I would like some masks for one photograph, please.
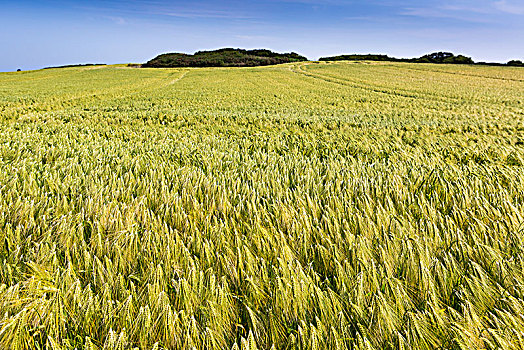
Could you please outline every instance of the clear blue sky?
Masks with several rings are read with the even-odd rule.
[[[0,0],[0,71],[35,69],[48,66],[78,63],[113,63],[144,62],[160,53],[171,52],[191,52],[222,47],[267,48],[279,51],[296,51],[312,59],[322,56],[346,53],[384,53],[399,57],[413,57],[439,50],[446,50],[471,56],[476,60],[505,62],[511,59],[524,59],[524,0],[369,0],[263,0],[259,1],[245,0],[149,1],[131,0],[81,1],[59,0]]]

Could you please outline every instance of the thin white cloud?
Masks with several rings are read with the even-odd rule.
[[[494,7],[500,11],[510,14],[517,15],[524,15],[524,5],[520,4],[521,5],[505,0],[502,0],[494,2]]]
[[[412,6],[404,6],[399,13],[401,15],[428,18],[444,18],[460,20],[464,22],[477,23],[500,23],[507,20],[507,15],[524,15],[524,4],[519,4],[514,0],[500,0],[494,1],[478,0],[476,1],[466,0],[460,1],[443,1],[439,3],[427,3],[421,6],[416,5]]]
[[[222,6],[218,8],[203,2],[190,4],[192,3],[182,5],[165,1],[151,1],[147,2],[134,0],[130,0],[125,4],[128,6],[122,6],[124,1],[116,0],[106,2],[103,6],[78,6],[84,10],[131,15],[162,16],[183,18],[190,19],[251,19],[256,17],[243,12],[239,9],[232,6]],[[117,19],[120,17],[111,17]]]
[[[456,8],[452,9],[443,7],[425,8],[421,7],[412,7],[406,8],[399,12],[400,15],[417,17],[428,18],[452,19],[459,20],[464,22],[477,23],[489,23],[494,22],[490,19],[485,16],[480,16],[477,14],[481,13],[477,10],[468,12],[462,9],[458,9]]]
[[[189,18],[205,18],[228,19],[250,19],[255,17],[249,16],[244,14],[234,13],[230,11],[204,11],[200,10],[190,11],[167,9],[164,10],[160,9],[155,9],[147,12],[148,14],[155,15],[160,15],[172,17]]]
[[[115,23],[119,25],[122,25],[126,24],[126,20],[122,17],[107,17]]]

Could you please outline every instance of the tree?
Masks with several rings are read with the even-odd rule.
[[[422,58],[427,58],[431,61],[436,62],[444,62],[444,60],[454,57],[454,54],[450,52],[436,52],[428,55],[423,56]]]
[[[511,60],[506,64],[509,66],[524,66],[524,63],[520,60]]]
[[[463,64],[472,64],[474,63],[472,59],[470,57],[462,56],[464,55],[460,55],[456,56],[448,57],[442,60],[442,63],[446,63]]]

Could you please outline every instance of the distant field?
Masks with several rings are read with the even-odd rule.
[[[12,349],[270,349],[524,349],[524,68],[386,63],[316,63],[308,62],[260,68],[142,69],[106,66],[0,73],[0,348]]]

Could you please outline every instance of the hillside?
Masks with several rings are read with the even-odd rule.
[[[221,69],[135,69],[116,67],[52,69],[0,75],[0,349],[52,349],[121,350],[125,349],[268,350],[338,349],[343,350],[522,349],[524,344],[524,68],[378,62],[372,64],[300,62],[281,66]]]
[[[286,53],[282,54],[263,49],[251,50],[226,48],[212,51],[199,51],[194,54],[176,53],[169,53],[160,55],[144,64],[143,67],[163,68],[182,67],[243,67],[262,66],[279,64],[293,62],[306,61],[307,58],[296,53]]]

